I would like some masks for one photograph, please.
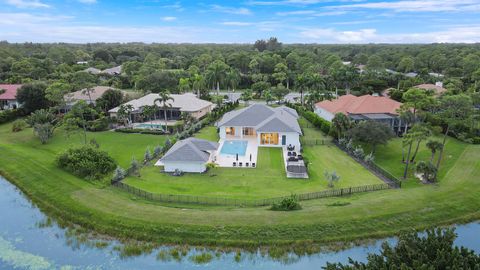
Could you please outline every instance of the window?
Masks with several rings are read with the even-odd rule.
[[[226,134],[229,135],[235,135],[235,128],[233,127],[226,127]]]
[[[249,127],[244,127],[242,130],[243,135],[246,136],[251,136],[255,135],[254,129]]]

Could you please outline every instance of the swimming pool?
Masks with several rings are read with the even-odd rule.
[[[226,140],[223,145],[220,152],[222,154],[230,155],[234,155],[238,154],[240,156],[245,156],[246,151],[247,147],[248,141],[238,140]]]
[[[161,124],[157,124],[141,123],[143,124],[139,124],[135,125],[135,128],[148,129],[156,129],[163,130],[163,128]]]

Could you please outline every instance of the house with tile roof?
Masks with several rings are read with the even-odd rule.
[[[167,120],[179,120],[182,112],[190,114],[194,119],[200,119],[213,109],[213,103],[197,98],[195,94],[191,93],[187,93],[183,94],[171,94],[170,97],[174,100],[169,100],[167,103],[168,107],[166,109]],[[133,99],[123,105],[132,105],[133,109],[130,116],[130,120],[133,122],[143,122],[143,118],[142,113],[145,106],[150,106],[154,105],[155,100],[160,97],[159,94],[153,93],[137,99]],[[164,119],[164,109],[157,102],[158,109],[153,117],[155,119]],[[110,116],[117,117],[117,114],[121,106],[109,110]]]
[[[295,110],[284,106],[273,108],[263,104],[253,104],[245,108],[226,113],[223,117],[217,124],[219,131],[219,135],[221,139],[255,138],[259,146],[269,146],[280,147],[289,145],[296,146],[300,146],[299,136],[301,136],[302,132],[298,123],[298,115]]]
[[[375,121],[384,123],[390,126],[394,132],[399,134],[404,132],[406,127],[399,117],[398,109],[403,105],[399,102],[384,96],[364,95],[359,97],[348,94],[333,100],[327,100],[319,102],[315,104],[315,113],[327,121],[332,121],[336,113],[342,113],[348,116],[355,122],[362,121]]]
[[[218,143],[191,137],[186,139],[176,142],[167,152],[163,157],[156,162],[155,166],[163,166],[165,172],[174,172],[177,170],[184,172],[200,173],[206,171],[206,167],[207,163],[212,162],[219,146]]]
[[[0,109],[15,109],[21,106],[21,104],[17,101],[16,97],[18,89],[23,85],[19,84],[0,84]]]
[[[414,86],[416,88],[420,89],[433,93],[434,96],[440,96],[446,92],[447,92],[447,89],[443,87],[443,83],[441,82],[437,82],[434,84],[422,84]]]
[[[88,89],[90,90],[88,91],[87,92],[87,88],[83,89],[73,92],[69,93],[64,96],[64,99],[67,105],[67,107],[71,107],[72,106],[77,102],[81,100],[85,101],[87,104],[91,104],[95,105],[97,99],[99,99],[107,90],[111,89],[115,89],[115,88],[107,86],[96,86]]]

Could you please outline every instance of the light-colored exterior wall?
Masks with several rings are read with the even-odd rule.
[[[173,172],[177,169],[184,172],[203,173],[206,169],[206,163],[196,162],[164,162],[164,171],[167,172]]]
[[[278,144],[272,145],[271,144],[267,145],[261,144],[261,133],[276,133],[278,132],[259,132],[255,130],[255,135],[257,139],[257,142],[259,146],[273,147],[281,147],[282,145],[282,136],[285,135],[286,137],[286,143],[287,147],[290,144],[296,146],[300,146],[300,143],[299,134],[295,132],[287,132],[281,133],[283,132],[277,133],[279,134]],[[219,130],[219,136],[222,140],[227,138],[226,132],[226,128],[225,126],[221,126]],[[243,137],[242,134],[243,127],[241,127],[235,126],[235,137],[239,138]]]
[[[286,146],[291,145],[295,146],[300,147],[300,143],[299,134],[297,133],[291,132],[279,133],[278,144],[261,144],[261,134],[264,133],[278,133],[276,132],[258,132],[257,135],[257,142],[259,146],[266,147],[279,147],[283,146],[282,143],[282,136],[286,136]]]
[[[0,100],[0,107],[4,109],[12,109],[21,107],[21,104],[15,100]]]
[[[194,112],[190,112],[190,113],[194,118],[199,119],[204,116],[208,113],[211,112],[213,104],[209,106],[205,107],[200,110]]]
[[[330,122],[331,122],[334,117],[334,114],[331,113],[322,108],[316,107],[314,111],[320,117]]]

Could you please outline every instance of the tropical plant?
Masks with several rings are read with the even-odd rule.
[[[206,74],[207,81],[212,85],[216,86],[217,95],[219,95],[220,87],[220,85],[224,82],[226,74],[228,67],[224,62],[219,60],[216,60],[208,66]]]
[[[239,70],[233,69],[231,68],[226,74],[226,78],[225,80],[227,85],[227,89],[231,88],[234,92],[235,90],[235,88],[238,87],[239,84],[241,79],[240,74],[238,71]]]
[[[248,89],[249,90],[245,90],[241,95],[241,99],[248,105],[249,101],[253,99],[253,93],[252,91]]]
[[[385,144],[395,136],[390,128],[390,127],[382,123],[374,121],[362,121],[348,131],[348,135],[355,141],[365,143],[371,146],[371,152],[375,154],[376,146],[381,144]]]
[[[114,172],[112,179],[112,182],[118,182],[122,180],[126,177],[126,172],[122,167],[118,166],[117,167]]]
[[[340,176],[338,175],[337,175],[336,171],[332,171],[331,173],[326,170],[324,171],[324,175],[326,179],[328,182],[328,187],[333,188],[335,183],[336,183],[340,180]]]
[[[437,171],[436,166],[431,162],[419,161],[415,168],[417,173],[418,173],[422,174],[422,178],[424,181],[433,182],[434,182],[436,177]]]
[[[303,209],[298,201],[298,197],[294,194],[293,193],[290,197],[284,198],[278,203],[273,203],[270,209],[270,210],[277,211],[290,211]]]
[[[114,160],[108,154],[108,153],[89,146],[84,146],[76,148],[71,148],[58,156],[57,162],[60,167],[80,177],[88,179],[100,179],[114,170],[117,166]]]
[[[348,116],[342,113],[336,113],[333,119],[332,118],[332,123],[329,134],[330,133],[335,139],[345,138],[346,135],[348,130],[352,127],[352,122]]]
[[[368,254],[366,262],[359,262],[349,258],[349,265],[345,265],[340,263],[336,264],[327,263],[326,270],[364,270],[369,269],[384,270],[397,269],[408,270],[431,269],[477,269],[480,262],[480,256],[473,251],[463,247],[458,247],[455,242],[457,236],[453,228],[445,229],[430,229],[423,233],[419,233],[414,231],[401,234],[393,247],[389,242],[384,242],[381,246],[381,250],[377,253],[372,253]]]
[[[433,163],[436,152],[443,148],[443,143],[435,140],[429,140],[426,144],[427,148],[432,152],[430,162]]]
[[[129,104],[122,104],[119,108],[117,112],[117,117],[118,115],[119,120],[123,121],[124,126],[126,127],[128,124],[129,118],[134,108],[133,105]]]
[[[53,136],[53,133],[58,123],[58,118],[50,111],[45,109],[41,109],[32,113],[26,120],[27,124],[32,127],[34,132],[39,138],[42,144],[46,144],[49,139]]]
[[[141,166],[140,165],[137,160],[133,157],[132,158],[132,159],[129,170],[129,174],[132,175],[139,177],[141,176],[140,173]]]
[[[169,130],[168,129],[167,124],[167,108],[171,108],[172,106],[172,104],[168,102],[170,101],[174,101],[174,98],[169,95],[171,94],[167,91],[159,93],[159,97],[154,100],[154,104],[157,104],[157,102],[159,103],[161,108],[162,108],[164,113],[165,127],[165,131]]]

